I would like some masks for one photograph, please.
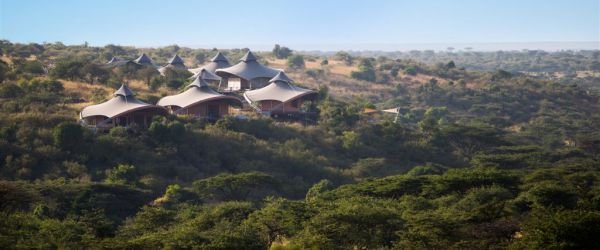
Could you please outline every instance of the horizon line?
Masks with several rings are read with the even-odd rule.
[[[388,43],[383,42],[343,43],[274,43],[270,44],[262,43],[224,43],[216,44],[212,43],[204,44],[197,44],[177,43],[150,45],[135,45],[119,43],[103,43],[97,44],[86,41],[79,43],[73,43],[58,41],[29,42],[12,41],[1,37],[0,40],[4,40],[14,43],[28,44],[33,43],[41,44],[48,43],[55,43],[59,42],[69,46],[83,45],[87,42],[89,46],[100,47],[111,45],[144,49],[160,48],[175,45],[186,48],[195,49],[210,49],[214,48],[223,49],[237,49],[248,48],[253,51],[263,52],[272,50],[273,46],[277,44],[301,52],[321,52],[354,51],[354,52],[367,51],[401,52],[415,50],[423,50],[446,51],[450,48],[453,50],[462,51],[466,49],[473,52],[480,51],[498,51],[533,50],[553,51],[576,50],[600,50],[600,41],[542,41],[520,42],[454,42]],[[569,45],[567,46],[558,46],[560,45]]]

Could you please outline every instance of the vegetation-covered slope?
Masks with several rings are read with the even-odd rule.
[[[600,106],[593,79],[583,86],[572,80],[532,77],[499,69],[489,72],[469,71],[453,63],[430,65],[411,60],[357,58],[343,53],[325,58],[279,52],[259,54],[262,61],[274,67],[285,68],[298,84],[318,89],[320,95],[317,124],[284,123],[253,116],[246,120],[225,118],[211,124],[184,117],[157,118],[149,128],[115,128],[106,133],[96,133],[75,124],[81,107],[104,100],[120,82],[128,82],[141,99],[151,102],[178,91],[186,75],[158,76],[151,72],[106,71],[98,66],[113,56],[134,58],[141,50],[116,46],[94,47],[53,44],[13,44],[3,40],[0,93],[0,247],[6,249],[56,248],[177,249],[355,249],[503,249],[595,249],[600,219]],[[176,52],[191,66],[202,63],[213,52],[175,47],[143,50],[160,63]],[[363,114],[363,108],[388,108],[401,107],[397,123],[393,114]],[[242,50],[225,51],[232,61],[242,55]]]

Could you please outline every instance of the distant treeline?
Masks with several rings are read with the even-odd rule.
[[[539,50],[505,51],[485,52],[467,50],[454,52],[451,47],[446,51],[439,51],[427,50],[421,51],[415,50],[406,52],[398,51],[393,52],[377,51],[348,51],[352,56],[365,57],[387,57],[391,59],[412,59],[429,64],[446,63],[453,60],[458,66],[473,70],[493,71],[500,69],[512,72],[570,72],[591,70],[596,71],[600,71],[600,50],[588,50],[574,51],[570,50],[555,52],[550,52]],[[318,52],[311,52],[310,54],[324,56],[332,53]]]

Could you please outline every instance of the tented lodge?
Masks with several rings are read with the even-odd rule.
[[[217,75],[223,78],[221,82],[221,86],[219,90],[227,92],[239,91],[241,90],[262,88],[262,87],[266,86],[271,78],[275,77],[280,70],[268,67],[263,65],[258,62],[256,57],[249,51],[241,58],[239,63],[233,66],[216,70]]]
[[[265,87],[259,89],[246,91],[243,95],[246,100],[251,104],[257,106],[263,112],[272,116],[286,114],[296,114],[306,112],[302,108],[302,104],[307,101],[312,101],[316,99],[317,93],[311,90],[298,87],[292,85],[292,81],[282,70],[268,82],[271,83]]]
[[[241,107],[242,103],[238,98],[221,94],[211,89],[203,78],[199,76],[192,83],[187,86],[185,91],[179,94],[165,97],[159,100],[158,105],[162,106],[168,109],[170,113],[174,114],[189,115],[199,118],[203,118],[211,120],[219,118],[229,114],[230,105]]]
[[[133,92],[124,84],[114,93],[112,99],[103,103],[86,107],[80,112],[80,117],[83,124],[101,128],[108,128],[116,126],[129,126],[134,125],[146,127],[150,124],[152,118],[157,115],[187,115],[202,119],[215,120],[239,111],[249,111],[253,109],[262,115],[287,119],[297,119],[313,114],[304,108],[309,106],[304,103],[315,101],[317,96],[315,91],[292,85],[293,81],[282,71],[261,65],[249,50],[236,65],[227,67],[229,64],[226,58],[220,52],[212,59],[210,63],[198,69],[192,77],[193,81],[181,93],[164,97],[158,101],[157,105],[145,103],[135,98]],[[114,57],[106,64],[112,67],[131,64],[136,67],[149,66],[154,67],[154,63],[145,53],[135,60],[122,60]],[[186,69],[181,57],[175,54],[163,68]],[[219,86],[222,93],[213,90],[210,85]]]
[[[149,125],[153,117],[157,115],[166,115],[167,113],[166,109],[160,106],[149,104],[136,99],[133,92],[124,84],[113,94],[113,98],[103,103],[86,107],[81,111],[80,116],[82,122],[86,125],[102,128],[108,128],[116,126],[130,126],[134,124],[145,127]]]
[[[108,68],[124,67],[135,68],[140,68],[144,66],[140,65],[139,65],[131,60],[121,59],[116,57],[112,57],[110,61],[103,65],[103,67]]]
[[[115,57],[112,57],[111,60],[104,64],[104,67],[109,68],[124,67],[135,68],[139,69],[143,67],[148,66],[154,68],[155,68],[155,66],[151,58],[146,55],[147,54],[143,54],[134,60],[131,60],[123,59]]]
[[[189,69],[190,73],[197,74],[201,69],[205,69],[211,73],[215,73],[217,69],[219,69],[226,68],[231,66],[228,60],[221,52],[217,52],[217,54],[211,59],[209,63],[201,67],[193,69]]]
[[[167,69],[180,70],[187,70],[187,68],[184,63],[183,59],[176,54],[170,59],[166,65],[158,69],[158,70],[161,75],[165,75]]]
[[[204,68],[201,68],[200,71],[199,71],[189,78],[189,79],[193,80],[197,78],[200,78],[204,80],[208,83],[210,87],[218,88],[222,79],[222,78]]]
[[[147,66],[156,67],[152,59],[144,53],[136,59],[132,61],[140,65]]]

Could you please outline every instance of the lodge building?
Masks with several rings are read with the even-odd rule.
[[[157,104],[166,108],[171,114],[186,115],[190,115],[198,118],[202,118],[211,120],[215,120],[229,114],[230,106],[236,106],[241,107],[242,103],[238,98],[231,96],[221,94],[211,89],[207,82],[200,75],[192,83],[187,86],[185,91],[179,94],[170,96],[163,97]]]
[[[167,114],[167,110],[163,107],[146,103],[139,100],[134,97],[134,93],[129,89],[127,85],[123,84],[113,95],[111,99],[103,103],[86,107],[80,112],[80,118],[83,124],[100,128],[110,128],[116,126],[130,126],[134,124],[141,126],[147,127],[150,123],[153,117],[157,115],[163,115]]]
[[[261,88],[267,85],[269,80],[277,75],[281,70],[276,69],[265,66],[259,63],[254,55],[249,50],[239,61],[239,63],[230,67],[218,69],[216,70],[216,74],[222,78],[221,82],[220,91],[229,92],[240,91],[244,90]]]
[[[276,76],[269,80],[269,85],[259,89],[246,91],[243,95],[246,100],[257,107],[266,114],[272,116],[287,114],[297,114],[307,112],[302,107],[304,102],[316,100],[317,94],[316,92],[311,90],[302,88],[292,85],[292,80],[281,70]]]
[[[108,128],[116,126],[129,126],[134,125],[147,127],[154,116],[175,115],[187,115],[202,119],[215,120],[241,110],[252,110],[243,108],[249,106],[260,114],[276,118],[283,117],[292,117],[309,113],[304,104],[308,102],[314,102],[317,98],[317,93],[312,90],[295,86],[292,81],[283,71],[265,66],[259,63],[253,53],[248,51],[235,66],[229,66],[228,60],[222,53],[218,52],[207,65],[196,69],[187,69],[181,56],[174,55],[162,69],[170,68],[190,71],[195,73],[190,84],[181,93],[161,98],[156,105],[149,104],[136,99],[133,93],[125,83],[114,93],[112,99],[100,104],[85,107],[80,114],[81,124],[102,128]],[[111,67],[133,64],[139,66],[148,66],[155,67],[153,61],[145,53],[134,60],[125,60],[113,58],[106,64]],[[217,86],[220,92],[215,91],[210,85]]]

